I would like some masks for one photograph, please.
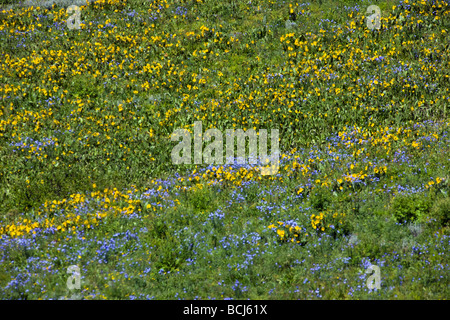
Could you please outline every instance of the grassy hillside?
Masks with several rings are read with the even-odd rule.
[[[221,1],[203,0],[179,1],[99,0],[81,7],[80,29],[68,28],[67,4],[56,2],[50,9],[26,6],[0,11],[0,246],[2,253],[0,268],[0,297],[4,299],[57,299],[75,294],[86,299],[248,299],[440,299],[449,297],[449,223],[450,219],[449,146],[450,62],[449,51],[450,1],[425,1]],[[174,165],[170,153],[176,144],[169,137],[177,128],[192,130],[195,121],[201,121],[204,129],[280,129],[281,168],[276,175],[263,176],[259,165],[241,164]],[[70,291],[66,286],[69,265],[80,266],[82,289]],[[374,3],[381,9],[381,29],[370,29],[366,20],[367,8]],[[371,290],[366,286],[368,266],[380,266],[381,289]]]

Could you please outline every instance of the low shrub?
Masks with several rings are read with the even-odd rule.
[[[421,221],[425,218],[431,207],[431,201],[430,197],[415,194],[413,195],[401,195],[394,198],[391,203],[391,212],[394,219],[398,222],[405,222]]]

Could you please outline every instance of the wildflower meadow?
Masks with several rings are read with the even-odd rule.
[[[187,300],[404,299],[446,299],[450,298],[450,119],[450,0],[312,0],[307,1],[283,0],[92,0],[80,1],[0,0],[0,298],[4,300],[121,299]],[[228,130],[244,133],[254,132],[269,153],[279,152],[276,163],[222,158],[230,144],[225,145]],[[193,147],[178,148],[173,132],[186,132]],[[246,149],[258,150],[249,135],[236,137]],[[190,161],[173,162],[175,151],[180,152]],[[201,124],[202,138],[195,132],[194,124]]]

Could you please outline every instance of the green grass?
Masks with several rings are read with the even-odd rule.
[[[0,266],[0,297],[4,299],[58,299],[76,294],[86,299],[367,299],[444,299],[448,297],[449,205],[449,76],[448,35],[450,6],[443,0],[433,8],[431,2],[410,1],[411,10],[395,1],[312,1],[308,3],[289,1],[170,1],[107,0],[81,7],[81,30],[68,30],[66,6],[57,4],[53,9],[19,8],[1,12],[0,71],[0,246],[3,254]],[[259,167],[234,165],[173,165],[171,133],[180,128],[192,130],[194,121],[202,121],[203,129],[280,129],[281,164],[277,175],[262,177]],[[381,7],[382,29],[370,31],[363,16],[371,3]],[[371,263],[381,268],[381,290],[369,291],[365,271]],[[79,265],[82,277],[81,290],[67,290],[68,266]],[[296,23],[287,29],[286,20]]]

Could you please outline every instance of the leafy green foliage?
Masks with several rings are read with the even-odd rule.
[[[420,221],[424,220],[430,209],[432,204],[430,197],[426,197],[419,195],[405,196],[401,195],[394,198],[391,205],[391,209],[394,219],[399,222],[409,222],[418,220]]]
[[[448,197],[444,197],[446,198],[441,198],[436,201],[433,206],[430,213],[431,218],[435,218],[439,226],[449,226],[450,222],[450,198]]]

